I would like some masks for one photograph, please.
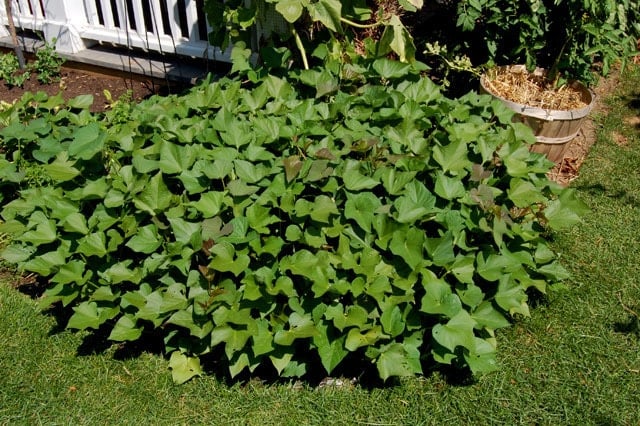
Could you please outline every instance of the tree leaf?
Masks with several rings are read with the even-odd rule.
[[[382,204],[377,196],[370,192],[362,192],[354,194],[346,192],[347,200],[345,203],[344,214],[346,218],[353,219],[366,232],[371,232],[371,224],[373,220],[375,212],[380,208]]]
[[[92,122],[84,126],[79,128],[75,131],[73,140],[68,147],[69,156],[79,158],[84,160],[88,160],[98,153],[101,152],[104,146],[105,136],[98,123]]]
[[[510,326],[510,322],[506,319],[502,313],[495,308],[489,300],[483,302],[472,312],[471,317],[481,326],[494,330]]]
[[[159,213],[168,209],[171,203],[171,194],[168,188],[164,182],[162,173],[160,171],[150,179],[149,182],[144,189],[134,200],[134,205],[139,209],[147,212],[154,216]]]
[[[93,95],[87,94],[89,95],[80,95],[68,100],[66,103],[70,108],[83,109],[88,109],[93,103],[94,99]]]
[[[307,2],[303,0],[281,0],[276,2],[275,7],[276,11],[282,15],[288,23],[294,23],[301,17],[304,7]]]
[[[581,221],[581,217],[588,213],[590,209],[585,203],[579,200],[575,194],[575,189],[567,189],[562,191],[558,198],[549,203],[544,213],[550,227],[556,230],[565,229],[570,227]]]
[[[156,225],[150,224],[138,229],[137,233],[129,239],[125,245],[136,252],[149,254],[155,251],[162,243],[162,238],[158,235]]]
[[[71,180],[80,174],[80,172],[77,168],[73,167],[76,162],[68,160],[66,153],[63,155],[58,155],[55,161],[49,164],[45,164],[43,167],[45,171],[49,176],[53,181],[64,182]]]
[[[373,69],[382,77],[386,79],[402,78],[406,76],[410,70],[411,66],[405,63],[400,62],[386,58],[379,58],[374,61],[372,65]]]
[[[228,242],[222,242],[214,245],[210,250],[211,254],[213,258],[208,266],[214,270],[224,272],[231,272],[236,276],[238,276],[249,266],[250,260],[248,255],[241,253],[237,253],[233,245]]]
[[[342,33],[341,17],[342,13],[342,5],[340,1],[336,0],[320,0],[317,2],[308,4],[307,8],[313,21],[320,21],[322,24],[333,32]],[[293,20],[288,22],[294,22]]]
[[[465,310],[461,310],[445,324],[438,324],[433,327],[432,334],[436,342],[453,353],[458,345],[473,351],[475,348],[475,338],[473,330],[476,323]]]
[[[495,348],[492,344],[481,338],[475,338],[475,346],[473,350],[465,350],[463,353],[464,358],[473,374],[486,374],[494,371],[498,369],[497,362],[495,356]]]
[[[412,376],[422,373],[422,368],[420,363],[420,359],[407,352],[401,343],[392,343],[380,349],[380,353],[376,361],[376,366],[380,376],[385,382],[389,377],[396,376]]]
[[[363,346],[370,346],[374,344],[379,340],[388,338],[388,336],[384,335],[380,326],[374,326],[373,328],[363,331],[356,328],[351,328],[348,333],[345,342],[345,348],[352,352]]]
[[[392,337],[400,335],[404,330],[405,326],[405,322],[403,319],[403,315],[400,307],[396,305],[392,308],[385,309],[380,318],[380,322],[383,326],[383,330]]]
[[[423,272],[423,278],[422,283],[426,292],[421,301],[420,311],[430,314],[439,314],[444,315],[449,318],[454,318],[462,308],[462,304],[458,296],[452,292],[451,286],[443,280],[436,277],[434,273],[430,272]]]
[[[103,257],[107,254],[106,243],[106,237],[104,232],[96,232],[87,235],[79,239],[78,251],[87,256],[94,256]]]
[[[171,355],[169,362],[169,367],[172,372],[172,377],[175,384],[182,384],[196,376],[201,376],[203,373],[200,363],[199,357],[190,357],[178,351],[174,351]]]
[[[131,318],[127,315],[124,315],[117,321],[112,330],[108,338],[109,340],[120,341],[134,341],[138,339],[142,334],[142,327],[136,326],[135,320]]]

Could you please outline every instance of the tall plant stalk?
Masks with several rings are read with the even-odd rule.
[[[12,0],[5,0],[5,8],[6,8],[9,30],[12,40],[14,51],[18,60],[19,65],[20,69],[25,69],[26,66],[24,56],[21,48],[18,43],[16,30],[15,25],[13,20],[12,7]]]

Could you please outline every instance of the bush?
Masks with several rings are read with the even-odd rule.
[[[636,52],[636,43],[640,33],[640,5],[637,1],[545,0],[519,1],[499,0],[460,0],[429,3],[409,25],[418,45],[424,42],[439,43],[446,46],[451,55],[466,55],[477,66],[525,64],[529,67],[557,68],[567,78],[577,79],[587,83],[595,82],[594,67],[598,65],[598,71],[606,76],[613,63],[627,58]]]
[[[50,281],[41,305],[60,303],[73,311],[67,328],[104,330],[112,341],[135,341],[148,331],[162,335],[176,382],[182,382],[201,372],[198,357],[210,353],[224,360],[232,376],[261,365],[285,376],[302,376],[319,363],[329,374],[347,359],[371,361],[382,378],[417,374],[433,362],[467,367],[477,374],[495,369],[496,330],[509,324],[514,315],[528,315],[527,291],[539,291],[567,275],[544,240],[548,232],[575,223],[583,207],[570,192],[545,178],[551,163],[526,148],[534,137],[524,125],[511,122],[512,113],[488,97],[471,94],[455,101],[447,98],[412,65],[379,59],[346,65],[341,75],[325,68],[293,72],[288,80],[268,75],[250,88],[235,79],[204,83],[182,97],[153,98],[129,109],[126,121],[119,110],[100,116],[87,113],[90,97],[79,97],[64,105],[61,99],[27,95],[2,114],[11,124],[0,131],[0,180],[5,194],[0,231],[12,237],[1,257]]]

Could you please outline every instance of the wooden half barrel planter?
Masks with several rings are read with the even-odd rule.
[[[582,100],[587,106],[582,108],[569,110],[556,110],[540,108],[514,102],[495,94],[492,90],[485,74],[480,79],[481,91],[494,97],[516,113],[513,120],[517,120],[527,125],[533,130],[537,142],[530,147],[531,151],[546,155],[549,160],[559,165],[563,160],[565,153],[570,145],[571,141],[579,135],[583,123],[592,109],[595,101],[595,94],[580,82],[571,82],[570,86],[581,94]],[[544,76],[545,71],[537,68],[534,72]],[[523,66],[513,66],[519,69]]]

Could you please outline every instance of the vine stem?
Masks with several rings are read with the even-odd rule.
[[[367,29],[374,28],[383,24],[382,22],[378,22],[371,24],[362,24],[355,22],[343,17],[340,17],[340,21],[348,25],[361,29]]]
[[[302,58],[303,63],[305,70],[309,70],[309,66],[306,53],[306,49],[305,49],[301,39],[295,28],[294,28],[292,24],[291,29],[292,33],[294,37],[296,44],[296,45],[300,51]]]
[[[21,70],[25,69],[26,65],[22,49],[18,43],[15,25],[14,23],[12,11],[12,0],[5,0],[5,6],[10,35],[12,40],[14,51],[18,60],[19,66]]]

